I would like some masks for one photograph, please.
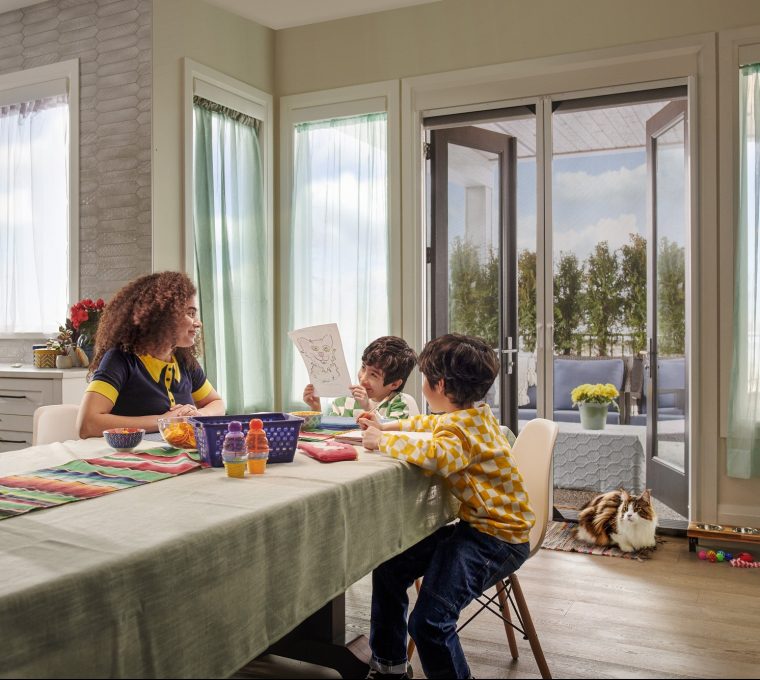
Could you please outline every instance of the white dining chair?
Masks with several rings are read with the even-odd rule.
[[[79,406],[78,404],[43,405],[36,409],[33,416],[32,446],[75,439],[80,439],[76,424]]]
[[[552,464],[554,447],[558,430],[557,423],[544,419],[537,418],[527,422],[518,435],[512,447],[512,454],[524,482],[536,520],[530,532],[530,550],[528,558],[534,556],[543,543],[551,513]],[[517,660],[519,655],[514,630],[518,630],[529,643],[542,677],[546,679],[552,677],[546,661],[516,572],[497,582],[493,596],[484,594],[475,601],[480,605],[476,612],[457,628],[458,633],[477,616],[486,609],[501,619],[504,626],[512,658]],[[410,639],[407,652],[410,662],[415,648],[414,641]],[[421,586],[421,579],[417,579],[414,584],[418,594]],[[512,612],[516,615],[517,623],[512,616]]]

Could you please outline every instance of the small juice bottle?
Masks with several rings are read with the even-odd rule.
[[[263,428],[263,421],[255,418],[250,420],[249,429],[246,438],[246,445],[248,469],[250,474],[264,474],[269,452],[268,440],[265,432]]]
[[[240,421],[231,421],[228,425],[228,431],[223,442],[222,455],[223,462],[227,472],[227,477],[243,478],[245,474],[246,463],[247,457],[245,447],[245,439],[242,430],[242,425]]]

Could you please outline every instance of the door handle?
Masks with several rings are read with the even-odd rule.
[[[502,349],[501,354],[507,356],[506,364],[507,374],[509,375],[513,374],[514,363],[513,354],[517,353],[518,349]]]

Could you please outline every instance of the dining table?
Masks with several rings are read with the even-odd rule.
[[[206,468],[100,496],[0,520],[0,677],[128,677],[133,678],[228,677],[258,655],[273,649],[309,623],[335,642],[346,630],[321,631],[319,613],[335,610],[347,588],[378,565],[427,536],[452,518],[456,506],[441,477],[428,476],[414,466],[358,447],[358,460],[324,464],[298,452],[291,463],[268,464],[264,474],[231,479],[222,468]],[[0,454],[0,478],[112,453],[104,439],[97,438],[48,444]],[[341,662],[333,665],[344,677],[355,671]],[[137,450],[161,446],[155,441],[142,441]]]

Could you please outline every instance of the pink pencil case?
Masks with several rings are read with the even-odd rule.
[[[326,463],[349,460],[357,460],[358,456],[356,449],[352,445],[334,441],[310,443],[302,442],[298,443],[298,449],[307,455],[321,462]]]

